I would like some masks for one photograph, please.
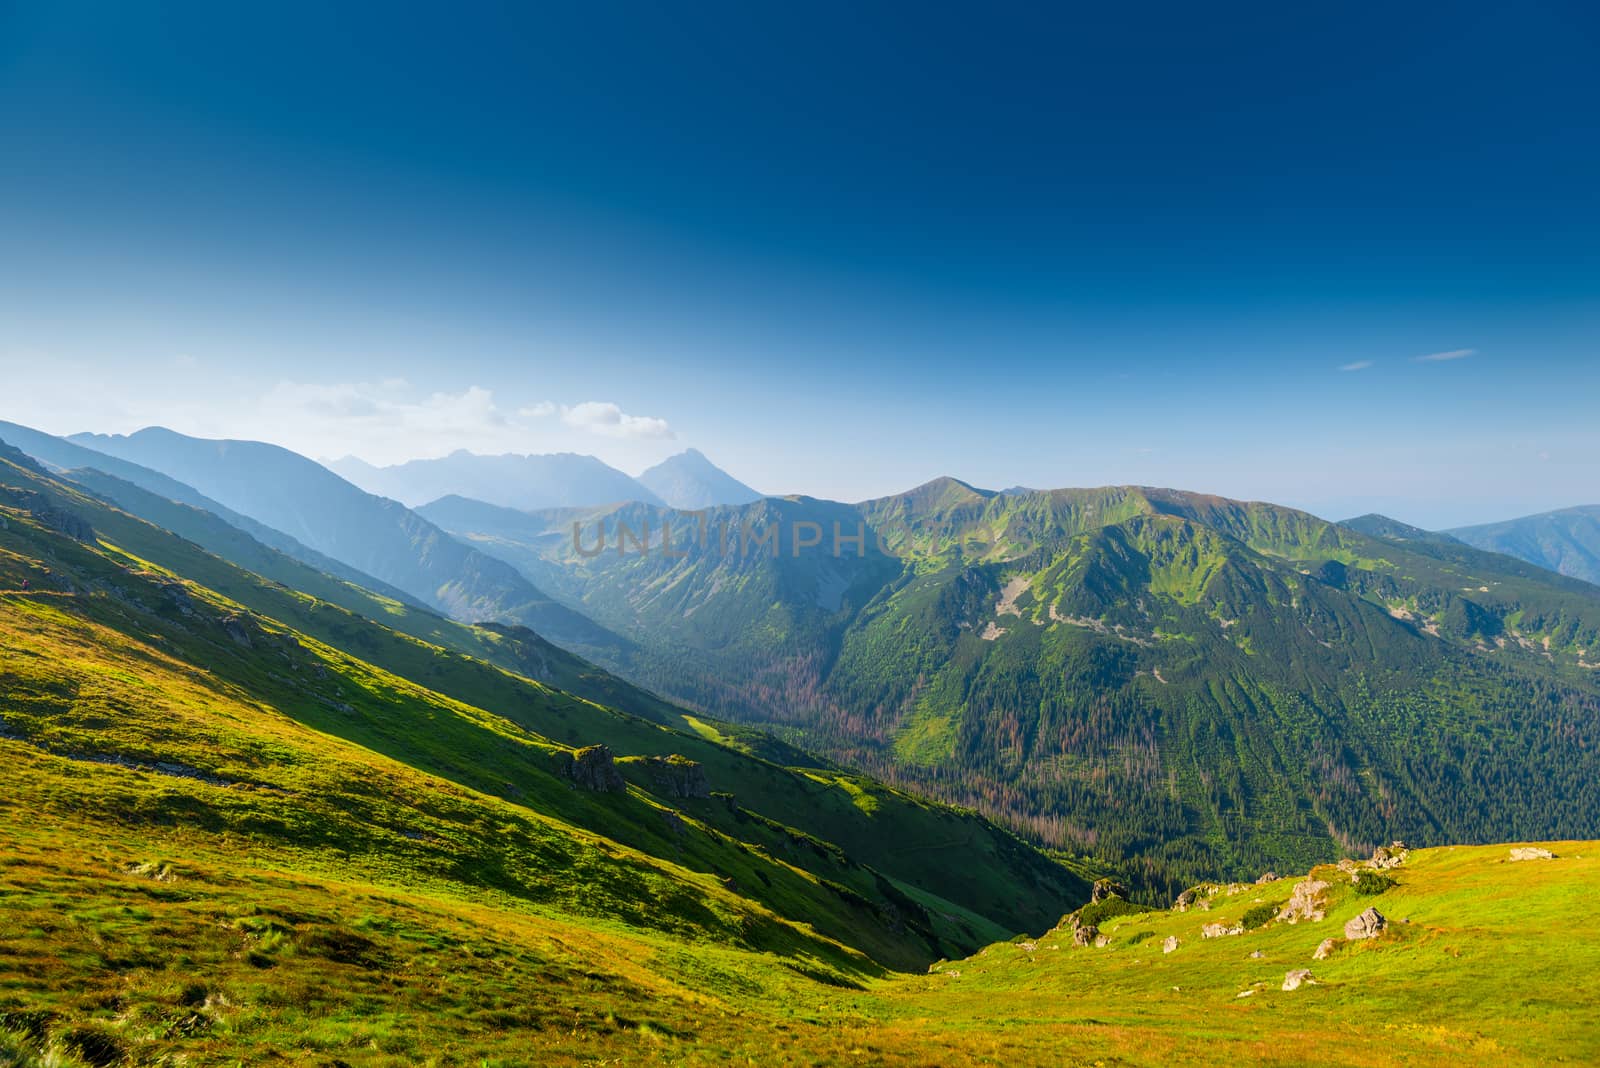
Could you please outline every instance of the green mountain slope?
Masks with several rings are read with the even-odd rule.
[[[324,554],[409,593],[431,607],[461,619],[512,622],[530,626],[552,640],[578,647],[615,645],[617,638],[573,610],[552,601],[513,569],[462,544],[399,503],[364,492],[318,464],[279,447],[258,442],[197,440],[159,427],[128,435],[74,435],[72,442],[160,472],[257,521],[285,533]]]
[[[247,535],[251,540],[315,569],[406,603],[420,605],[416,598],[361,571],[306,546],[294,538],[225,506],[187,485],[157,471],[14,423],[0,421],[0,440],[56,471],[76,471],[78,483],[92,486],[100,494],[118,503],[133,490],[143,490],[150,501],[186,505],[214,516]],[[173,511],[165,517],[178,521],[186,513]],[[161,519],[145,516],[161,526]]]
[[[834,930],[884,963],[904,967],[1044,920],[1087,892],[1082,880],[981,819],[816,765],[790,769],[749,754],[734,733],[648,698],[654,721],[583,700],[475,657],[398,632],[337,605],[248,574],[197,547],[13,462],[0,480],[17,515],[15,558],[19,568],[32,567],[34,589],[68,593],[67,603],[125,634],[160,649],[313,728],[359,744],[416,769],[534,808],[648,853],[716,875],[753,898],[824,931]],[[604,743],[614,753],[619,774],[649,798],[642,807],[570,808],[567,789],[549,795],[549,762],[568,750]],[[483,646],[513,664],[558,651],[511,627],[470,629]],[[466,628],[389,603],[391,622],[432,625],[453,641]],[[79,543],[38,530],[36,514],[69,516],[87,532]],[[190,651],[186,637],[203,619],[210,640]],[[528,738],[522,758],[503,738]],[[323,576],[324,592],[350,592]],[[373,709],[361,702],[374,693],[387,700]],[[612,679],[616,693],[645,696]],[[528,781],[528,760],[546,770]],[[209,614],[206,600],[224,597]]]
[[[1600,593],[1590,586],[1445,538],[1379,537],[1282,507],[1136,486],[995,495],[946,478],[903,495],[847,506],[794,497],[705,513],[710,537],[697,538],[690,516],[673,519],[673,552],[662,552],[658,514],[652,552],[635,546],[649,510],[482,515],[460,502],[432,513],[443,524],[636,642],[635,651],[606,664],[660,692],[720,715],[764,726],[846,763],[980,809],[1068,850],[1091,855],[1167,890],[1202,876],[1310,863],[1398,836],[1419,841],[1588,835],[1599,825]],[[780,551],[749,547],[744,529],[779,529]],[[867,536],[832,554],[834,528]],[[633,534],[619,553],[619,525]]]
[[[1564,509],[1497,523],[1461,528],[1449,531],[1449,535],[1478,548],[1515,557],[1574,578],[1600,585],[1600,505]]]

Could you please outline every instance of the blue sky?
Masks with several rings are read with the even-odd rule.
[[[425,14],[384,5],[130,5],[0,3],[0,416],[62,432],[162,424],[193,433],[268,438],[320,457],[354,452],[379,463],[452,451],[590,451],[631,471],[692,444],[759,489],[859,499],[949,473],[984,486],[1155,483],[1293,503],[1333,517],[1376,508],[1425,525],[1451,525],[1600,499],[1600,18],[1580,5],[1233,6],[779,5],[459,5]]]

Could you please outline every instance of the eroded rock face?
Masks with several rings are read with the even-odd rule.
[[[1081,947],[1093,945],[1099,934],[1098,926],[1091,924],[1082,924],[1073,931],[1073,945]]]
[[[224,633],[237,644],[243,647],[249,648],[253,646],[250,632],[251,627],[243,617],[237,616],[228,616],[220,619],[219,624]]]
[[[1281,989],[1286,992],[1297,990],[1303,985],[1313,981],[1311,971],[1307,969],[1298,969],[1287,972]]]
[[[1369,907],[1359,915],[1346,923],[1344,930],[1346,939],[1357,940],[1374,938],[1386,928],[1388,920],[1374,907]]]
[[[1304,921],[1309,922],[1320,922],[1325,916],[1326,902],[1323,895],[1329,888],[1329,883],[1313,877],[1307,877],[1295,885],[1290,899],[1277,914],[1279,920],[1292,924]]]
[[[1199,893],[1197,888],[1191,888],[1182,892],[1177,898],[1174,903],[1174,908],[1179,911],[1185,911],[1194,905],[1199,898]]]
[[[578,749],[570,753],[563,751],[557,754],[561,774],[580,788],[598,792],[616,792],[625,789],[625,782],[616,767],[609,747],[604,745],[594,745]]]
[[[1091,892],[1091,903],[1097,903],[1111,896],[1126,898],[1128,894],[1127,888],[1122,884],[1110,878],[1103,878],[1098,880],[1093,884]]]
[[[709,799],[711,795],[710,785],[702,763],[674,754],[663,757],[655,756],[644,759],[643,764],[658,796],[683,799],[691,798]]]
[[[1523,861],[1556,859],[1556,854],[1549,850],[1541,847],[1526,846],[1511,848],[1509,857],[1510,861]]]

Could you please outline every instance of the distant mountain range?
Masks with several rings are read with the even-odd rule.
[[[1507,554],[1591,583],[1600,584],[1600,504],[1551,511],[1502,522],[1453,529],[1447,533],[1463,542],[1485,550]]]
[[[160,428],[149,428],[130,435],[74,434],[68,443],[162,474],[230,511],[238,513],[456,618],[521,623],[560,643],[580,647],[616,645],[616,636],[546,596],[513,568],[458,541],[397,502],[365,492],[320,465],[286,449],[259,442],[197,439]],[[72,466],[105,468],[91,456],[77,455]],[[127,479],[128,468],[110,472]]]
[[[843,762],[996,815],[1050,842],[1177,888],[1207,871],[1245,874],[1274,864],[1309,863],[1396,836],[1422,841],[1579,834],[1600,819],[1600,767],[1589,754],[1600,750],[1600,588],[1377,515],[1338,525],[1289,508],[1144,487],[992,493],[946,477],[894,496],[852,505],[793,496],[710,510],[704,522],[668,525],[640,505],[520,514],[455,498],[426,510],[432,520],[511,564],[564,602],[633,640],[633,652],[607,665],[655,691],[725,717],[764,727]],[[651,550],[619,545],[624,530],[635,540],[646,530]]]
[[[362,489],[416,507],[451,495],[505,507],[526,510],[632,502],[690,510],[720,504],[744,504],[761,495],[715,466],[701,452],[691,449],[652,467],[636,479],[592,456],[571,453],[482,455],[460,450],[446,457],[413,461],[379,468],[351,455],[329,463],[328,467]]]

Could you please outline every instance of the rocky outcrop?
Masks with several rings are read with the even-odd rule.
[[[1314,952],[1313,959],[1319,961],[1327,959],[1337,947],[1338,941],[1333,938],[1327,938],[1320,943]]]
[[[1163,953],[1172,953],[1179,947],[1180,943],[1179,939],[1175,936],[1169,936],[1164,939],[1162,946]]]
[[[1202,937],[1206,939],[1238,935],[1243,934],[1244,928],[1240,925],[1229,925],[1218,922],[1205,925],[1202,929]]]
[[[1084,947],[1093,945],[1099,934],[1098,926],[1091,924],[1082,924],[1073,931],[1073,946]]]
[[[1307,969],[1296,969],[1288,972],[1282,985],[1282,991],[1289,992],[1299,989],[1302,985],[1314,982],[1311,971]]]
[[[617,792],[625,789],[625,782],[616,767],[609,747],[602,744],[589,746],[572,751],[559,751],[555,756],[559,773],[580,788],[596,792]]]
[[[56,506],[50,497],[35,490],[6,486],[0,488],[0,503],[28,512],[34,521],[47,528],[79,542],[93,544],[96,540],[95,531],[86,519],[72,511]]]
[[[1368,939],[1377,937],[1387,926],[1387,919],[1374,907],[1370,907],[1347,923],[1344,928],[1345,937],[1350,940]]]
[[[1304,921],[1309,922],[1318,922],[1325,918],[1326,901],[1323,896],[1331,884],[1314,877],[1307,877],[1294,886],[1290,899],[1279,912],[1277,918],[1282,921],[1292,924]]]
[[[1368,862],[1371,867],[1380,870],[1396,867],[1403,864],[1408,854],[1406,846],[1400,841],[1396,841],[1387,847],[1378,847],[1374,852],[1372,857]]]
[[[1128,895],[1128,890],[1126,886],[1110,878],[1102,878],[1095,881],[1091,889],[1091,903],[1097,903],[1111,896],[1115,896],[1126,899]]]
[[[245,619],[239,616],[226,616],[219,621],[220,626],[225,634],[237,644],[249,649],[253,644],[250,632],[251,628]]]
[[[679,799],[709,799],[711,795],[710,785],[702,764],[677,754],[665,756],[651,756],[636,762],[644,771],[654,793],[661,797]]]
[[[1556,859],[1556,854],[1549,850],[1541,847],[1526,846],[1511,848],[1509,857],[1510,861],[1523,861]]]
[[[1262,885],[1277,881],[1280,876],[1274,871],[1268,871],[1259,876],[1256,881],[1256,885]]]

